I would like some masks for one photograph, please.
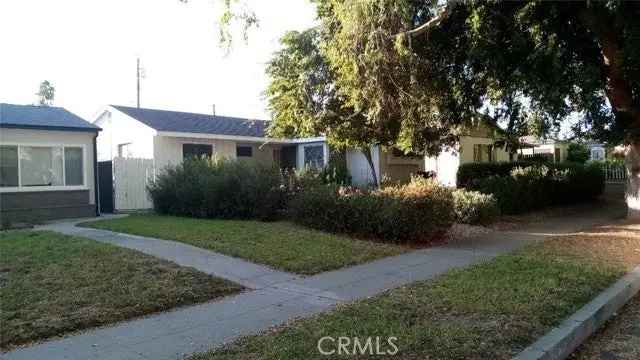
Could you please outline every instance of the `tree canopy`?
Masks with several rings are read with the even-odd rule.
[[[572,113],[581,113],[581,119],[574,129],[580,135],[615,142],[640,128],[639,95],[640,91],[640,5],[635,2],[609,1],[556,2],[538,1],[466,1],[454,2],[403,0],[315,0],[321,25],[312,31],[316,39],[311,63],[321,62],[323,71],[329,74],[331,97],[339,99],[332,111],[346,107],[348,113],[363,115],[354,125],[364,125],[371,143],[393,143],[407,151],[436,153],[444,146],[454,143],[463,125],[489,117],[516,137],[532,130],[542,133],[555,129]],[[298,102],[282,106],[280,94],[309,93],[304,87],[288,92],[273,85],[281,80],[280,73],[273,73],[273,62],[270,74],[274,80],[268,92],[277,128],[283,120],[290,129],[323,129],[324,117],[313,117],[327,109]],[[304,108],[306,115],[296,119],[294,113]],[[287,79],[296,79],[295,65]],[[283,41],[286,48],[291,46],[290,38]],[[333,122],[325,130],[339,126]],[[304,75],[296,80],[303,85]],[[312,96],[311,102],[320,101]]]

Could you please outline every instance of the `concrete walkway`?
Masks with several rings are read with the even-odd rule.
[[[109,327],[90,330],[80,334],[35,345],[3,354],[4,359],[175,359],[196,352],[204,351],[244,335],[254,334],[298,317],[305,317],[329,310],[339,303],[375,295],[389,289],[432,278],[451,269],[468,266],[514,250],[548,236],[568,233],[619,217],[620,210],[602,209],[558,217],[509,232],[493,232],[474,238],[382,259],[365,264],[303,278],[175,242],[112,233],[107,231],[75,228],[67,222],[45,226],[50,230],[84,236],[135,249],[242,283],[255,289],[222,300],[179,309],[117,324]],[[248,269],[228,269],[233,266],[248,267]],[[225,266],[215,265],[218,260]]]

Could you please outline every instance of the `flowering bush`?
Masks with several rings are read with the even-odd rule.
[[[489,194],[484,194],[477,191],[473,191],[462,189],[453,190],[454,212],[456,222],[471,224],[488,223],[499,214],[498,204],[494,196]]]

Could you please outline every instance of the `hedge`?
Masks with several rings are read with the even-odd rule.
[[[550,165],[532,165],[524,167],[515,167],[507,176],[494,175],[474,180],[469,182],[467,188],[495,196],[501,212],[505,214],[516,214],[552,205],[564,205],[594,199],[603,193],[605,180],[604,175],[600,167],[595,164],[584,165],[573,163]]]
[[[278,168],[249,161],[238,161],[219,159],[190,159],[176,166],[168,167],[147,187],[156,212],[162,214],[215,218],[227,218],[273,220],[285,206],[285,188],[282,184],[282,177]]]
[[[294,221],[302,225],[330,232],[344,233],[398,243],[424,243],[429,242],[446,232],[454,220],[453,205],[453,198],[451,191],[431,181],[415,179],[410,183],[402,186],[392,186],[379,190],[369,191],[334,185],[326,185],[308,189],[297,194],[289,204],[289,213]]]
[[[473,181],[491,176],[509,176],[513,169],[519,167],[526,167],[538,164],[537,162],[529,161],[515,161],[511,162],[491,162],[485,163],[477,162],[460,165],[457,172],[457,188],[465,188],[471,186]]]

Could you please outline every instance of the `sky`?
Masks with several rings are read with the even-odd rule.
[[[54,105],[63,107],[90,121],[107,104],[136,106],[136,58],[140,57],[145,76],[141,84],[141,107],[191,112],[210,113],[214,103],[218,115],[263,119],[270,118],[263,95],[269,80],[264,73],[265,65],[279,46],[279,39],[287,30],[303,30],[315,24],[315,10],[308,0],[247,0],[247,6],[255,12],[260,22],[259,28],[250,31],[248,43],[244,43],[241,36],[234,36],[234,46],[227,56],[219,44],[217,19],[220,15],[222,0],[189,0],[187,4],[173,0],[1,0],[0,9],[0,103],[33,104],[41,81],[49,80],[56,88]]]

